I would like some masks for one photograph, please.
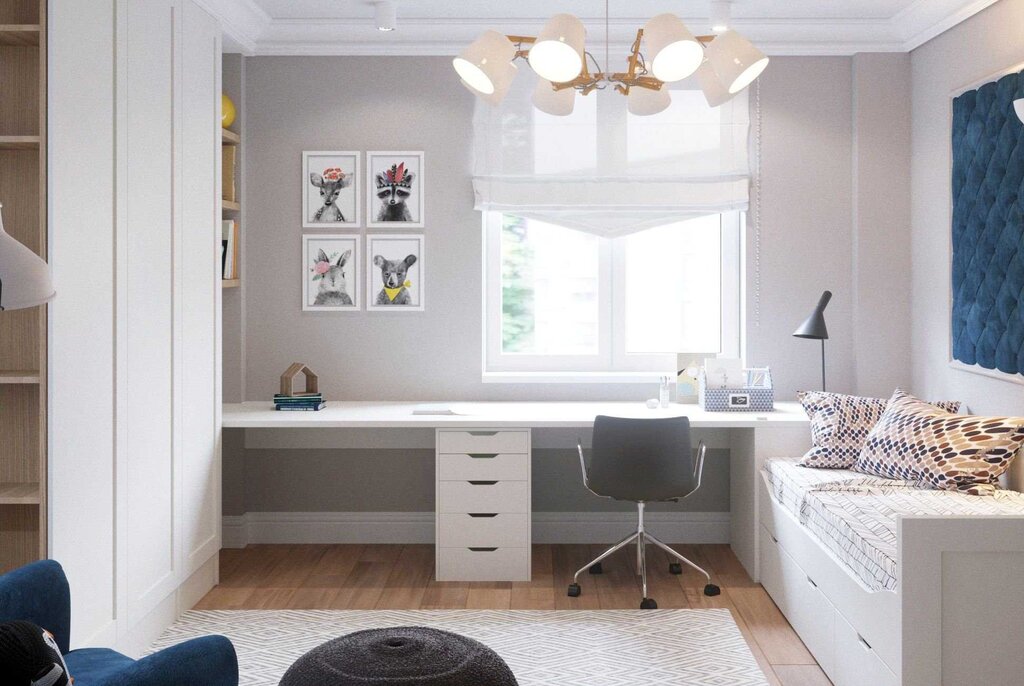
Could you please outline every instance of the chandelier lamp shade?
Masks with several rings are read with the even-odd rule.
[[[577,17],[562,12],[550,18],[537,36],[505,35],[494,30],[486,31],[453,59],[453,66],[467,89],[490,104],[499,104],[508,92],[517,73],[514,61],[523,58],[539,78],[531,100],[537,109],[556,116],[567,116],[573,112],[576,93],[583,95],[612,86],[614,90],[627,97],[629,112],[639,116],[649,116],[665,110],[671,103],[671,96],[666,85],[694,75],[710,107],[720,106],[754,82],[768,66],[769,58],[746,38],[730,28],[730,3],[725,0],[711,2],[711,25],[715,35],[694,35],[682,20],[670,13],[658,14],[638,30],[628,57],[626,70],[615,72],[603,68],[586,48],[586,28]]]
[[[38,306],[53,299],[56,296],[48,264],[31,250],[4,231],[2,217],[0,217],[0,310],[15,310]]]

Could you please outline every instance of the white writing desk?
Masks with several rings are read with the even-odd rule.
[[[590,428],[596,415],[655,418],[688,416],[694,429],[719,429],[728,431],[731,467],[730,499],[731,503],[730,543],[737,557],[755,580],[759,578],[757,556],[759,531],[757,492],[760,467],[766,457],[801,456],[809,444],[809,420],[798,402],[779,402],[772,413],[740,412],[705,412],[697,405],[673,404],[667,409],[648,409],[643,402],[472,402],[428,403],[450,407],[457,415],[417,415],[412,412],[424,403],[372,401],[328,401],[328,407],[318,412],[286,412],[274,410],[270,402],[259,401],[223,405],[223,427],[247,429],[403,429],[407,428],[476,429]]]

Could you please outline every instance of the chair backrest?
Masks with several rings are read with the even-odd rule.
[[[694,472],[695,460],[691,445],[689,418],[625,418],[597,416],[594,423],[592,453],[588,470],[589,488],[597,494],[623,500],[652,502],[685,497],[699,486]]]
[[[66,654],[69,650],[70,626],[70,591],[68,581],[60,564],[52,560],[42,560],[22,567],[0,576],[0,623],[18,620],[31,622],[53,634],[62,653]]]

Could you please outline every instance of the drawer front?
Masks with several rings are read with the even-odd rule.
[[[440,481],[438,492],[438,513],[461,513],[484,512],[507,513],[530,513],[530,494],[528,481],[488,481]]]
[[[436,572],[438,581],[530,581],[529,549],[524,547],[520,548],[478,548],[474,550],[464,547],[458,548],[437,548],[437,567]]]
[[[771,533],[762,527],[761,536],[761,551],[762,583],[821,667],[827,673],[832,673],[834,666],[834,648],[833,639],[836,613],[833,606],[816,584],[775,540]]]
[[[438,455],[438,481],[465,481],[482,480],[505,481],[527,481],[529,477],[529,454],[478,452],[480,453],[442,454]]]
[[[529,432],[524,430],[503,431],[491,430],[438,430],[438,452],[443,453],[527,453],[529,449]]]
[[[836,613],[835,630],[835,665],[834,674],[830,674],[836,686],[861,686],[868,684],[875,686],[899,686],[899,679],[885,664],[873,648],[840,614]]]
[[[490,547],[529,547],[529,514],[493,514],[493,516],[473,516],[469,514],[441,513],[438,517],[438,548]],[[476,515],[489,515],[491,512],[484,512]]]

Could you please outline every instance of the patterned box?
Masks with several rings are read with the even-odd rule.
[[[743,370],[749,382],[740,388],[708,388],[705,369],[701,368],[698,379],[699,385],[698,402],[705,411],[740,412],[769,412],[773,410],[774,402],[774,392],[769,368],[751,368]]]

